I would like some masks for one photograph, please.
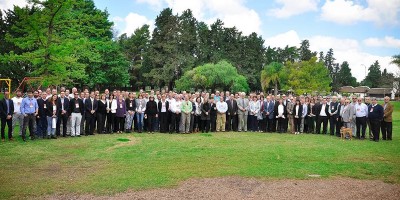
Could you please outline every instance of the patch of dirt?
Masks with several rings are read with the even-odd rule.
[[[126,141],[118,141],[118,143],[117,144],[113,146],[108,148],[107,151],[111,151],[118,148],[128,146],[132,146],[141,142],[140,138],[132,137],[134,136],[128,136],[130,137],[126,137],[131,141],[124,142]]]
[[[400,185],[396,184],[391,184],[376,180],[359,180],[347,178],[330,179],[288,180],[281,180],[265,181],[252,178],[229,177],[219,178],[193,179],[183,182],[177,187],[173,188],[166,188],[138,191],[129,191],[111,196],[104,196],[82,195],[71,194],[57,195],[44,197],[44,199],[112,199],[118,200],[123,199],[155,199],[159,200],[166,199],[208,199],[252,199],[256,200],[263,199],[297,199],[311,200],[330,199],[351,199],[376,200],[374,199],[396,200],[400,199]]]

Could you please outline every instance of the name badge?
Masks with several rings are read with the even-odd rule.
[[[31,108],[33,108],[33,103],[30,103],[29,106]]]
[[[21,103],[22,102],[17,102],[18,107]]]
[[[47,105],[45,103],[44,105],[44,109],[47,109]]]
[[[130,105],[130,107],[134,106],[131,104],[133,103],[128,104]]]
[[[79,108],[79,104],[75,104],[75,107],[78,108]]]
[[[121,103],[120,106],[121,110],[123,107],[123,105]]]
[[[371,107],[370,112],[373,112],[373,108],[372,109]]]

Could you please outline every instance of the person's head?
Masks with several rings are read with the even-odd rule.
[[[16,91],[16,96],[19,97],[23,96],[22,95],[22,92],[19,90]]]
[[[374,97],[372,97],[371,101],[373,105],[377,104],[377,99]]]
[[[220,92],[217,90],[215,93],[216,96],[220,96]]]
[[[354,94],[352,97],[352,101],[353,103],[357,102],[357,98]]]
[[[4,96],[7,100],[9,98],[9,94],[10,94],[8,90],[5,90],[4,92]]]
[[[70,93],[70,90],[66,89],[65,93],[65,97],[66,95],[68,97]]]
[[[60,97],[63,98],[65,97],[65,92],[63,91],[60,92]]]
[[[139,99],[143,99],[143,96],[140,92],[139,97]]]
[[[48,88],[47,87],[46,92],[49,96],[51,94],[51,90],[52,89]]]
[[[55,102],[56,101],[58,96],[56,95],[58,94],[52,94],[51,101]]]
[[[350,104],[350,100],[348,99],[347,99],[344,101],[345,105],[349,105]]]
[[[90,94],[90,98],[95,98],[95,92],[91,92]]]
[[[108,95],[109,93],[109,89],[105,89],[105,94]]]
[[[121,93],[118,97],[119,101],[123,101],[123,95]]]
[[[282,99],[285,100],[286,100],[286,96],[287,95],[283,94]]]
[[[51,94],[54,95],[54,94],[57,95],[57,89],[52,89],[52,90]]]
[[[110,102],[111,101],[114,99],[114,95],[110,95],[109,98]]]
[[[29,98],[33,98],[33,91],[29,90],[27,93]]]
[[[340,100],[340,104],[344,105],[346,100],[345,98],[341,98]]]
[[[208,103],[214,103],[214,98],[212,97],[211,98],[210,97],[208,101],[210,102]]]
[[[271,98],[270,96],[267,96],[266,99],[268,102],[272,99]]]
[[[197,103],[201,103],[201,98],[199,97],[197,97],[196,100]]]
[[[296,105],[300,105],[301,104],[299,99],[296,99]]]
[[[221,95],[220,102],[224,102],[224,99],[222,95],[224,94],[222,92]]]
[[[38,91],[34,91],[33,94],[34,98],[38,98],[38,93],[39,95]]]
[[[279,100],[279,105],[282,105],[283,103],[283,99],[281,97]]]
[[[75,87],[72,88],[72,92],[74,95],[76,91],[77,93],[77,88]]]
[[[360,104],[362,103],[362,98],[360,96],[357,100],[357,103]]]
[[[79,98],[79,93],[77,92],[74,93],[74,98],[77,99]],[[42,96],[43,96],[43,95],[42,94]]]
[[[161,96],[162,101],[165,101],[166,97],[165,93],[164,95],[163,93]]]
[[[253,95],[252,99],[253,101],[257,101],[257,95]]]
[[[64,86],[60,88],[60,92],[65,92],[66,90],[66,88]]]
[[[154,97],[155,96],[151,95],[150,94],[149,101],[154,101]]]
[[[330,102],[331,98],[330,96],[327,96],[326,99],[327,102]]]
[[[327,103],[327,99],[326,98],[322,98],[322,104],[326,104]]]
[[[81,99],[85,98],[85,93],[83,92],[80,93],[80,98],[83,98]]]
[[[390,101],[390,97],[389,96],[385,96],[384,98],[384,102],[387,103]]]
[[[95,92],[95,99],[98,100],[100,99],[100,94],[96,94]]]
[[[365,97],[365,102],[366,104],[370,104],[371,102],[371,101],[370,97]]]
[[[337,101],[337,96],[333,96],[332,99],[332,101],[336,103]]]

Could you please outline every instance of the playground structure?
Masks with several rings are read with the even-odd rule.
[[[0,88],[4,88],[2,86],[3,80],[5,82],[8,88],[8,91],[11,91],[11,79],[5,78],[1,78],[0,81]],[[9,93],[8,98],[10,98],[10,94]]]

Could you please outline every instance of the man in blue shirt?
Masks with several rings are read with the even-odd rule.
[[[33,93],[32,91],[28,91],[28,97],[27,97],[22,100],[21,107],[20,106],[21,113],[24,117],[24,120],[22,132],[22,137],[23,141],[26,141],[26,129],[29,124],[29,130],[31,139],[34,140],[35,138],[34,134],[35,130],[34,129],[34,123],[36,123],[36,117],[38,114],[38,107],[37,100],[33,97]]]

